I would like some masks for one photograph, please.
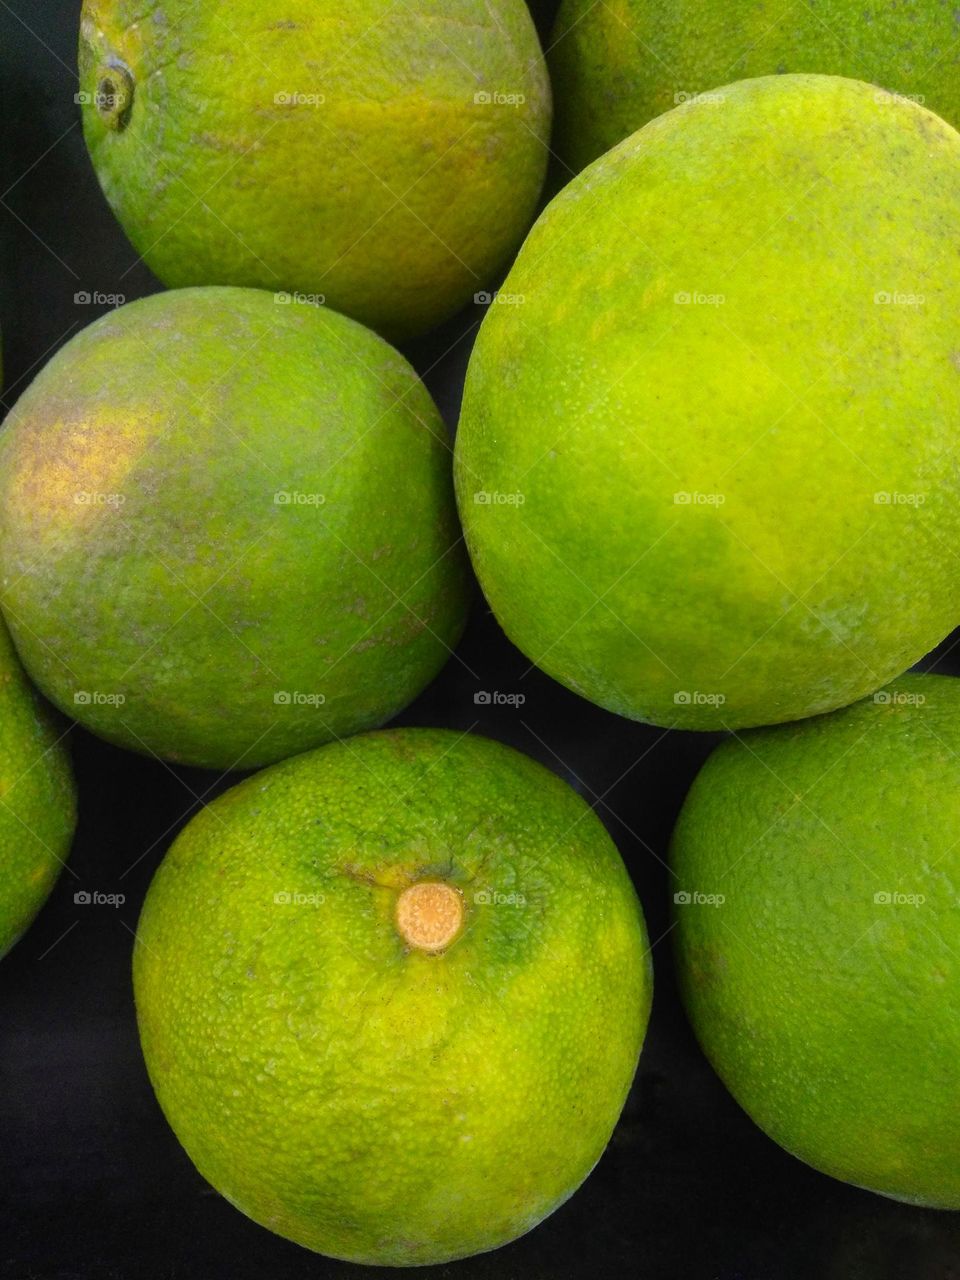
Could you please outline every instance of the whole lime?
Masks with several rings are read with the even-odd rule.
[[[956,885],[960,876],[960,680],[908,675],[870,699],[828,716],[751,733],[718,747],[694,783],[676,828],[671,855],[676,882],[677,955],[682,991],[693,1027],[707,1055],[735,1097],[761,1128],[786,1149],[825,1173],[895,1198],[936,1207],[960,1209],[960,1123],[956,1103],[960,1079],[960,922]]]
[[[733,80],[783,73],[819,73],[860,79],[909,96],[955,124],[960,126],[960,49],[956,7],[947,3],[902,4],[883,0],[833,0],[773,6],[766,0],[621,0],[611,4],[585,0],[563,0],[550,43],[550,67],[557,93],[556,146],[565,163],[578,170],[656,116],[698,95],[704,95]]]
[[[133,969],[139,1025],[148,1070],[167,1119],[202,1174],[237,1207],[263,1225],[313,1250],[359,1262],[404,1265],[438,1262],[497,1247],[532,1228],[575,1190],[604,1151],[631,1084],[648,1019],[652,982],[643,916],[624,866],[600,822],[577,794],[541,766],[496,742],[446,731],[398,730],[360,737],[289,760],[243,782],[196,817],[172,847],[151,884],[138,930]]]
[[[69,853],[76,822],[76,797],[72,771],[62,731],[25,676],[5,628],[0,622],[0,956],[4,955],[23,934],[49,895]]]
[[[468,372],[454,474],[468,545],[486,595],[506,632],[531,660],[575,691],[624,716],[691,728],[757,725],[829,711],[877,688],[937,644],[960,618],[953,547],[960,538],[960,475],[955,462],[960,409],[960,265],[954,229],[960,198],[960,135],[926,110],[860,83],[829,77],[785,76],[743,82],[722,91],[722,102],[694,102],[657,119],[579,175],[543,213],[483,324]]]
[[[230,284],[323,295],[332,306],[395,338],[409,337],[437,323],[463,305],[502,266],[529,225],[545,173],[551,114],[549,82],[536,33],[524,0],[422,0],[391,6],[380,0],[290,0],[266,9],[261,0],[174,0],[149,6],[137,0],[84,0],[80,44],[80,81],[85,137],[104,192],[139,254],[169,286]]]
[[[0,439],[0,550],[3,608],[26,668],[49,698],[92,730],[115,743],[177,761],[217,768],[252,767],[383,722],[407,704],[435,675],[459,637],[469,593],[455,512],[446,431],[426,390],[406,361],[380,338],[343,316],[314,306],[278,305],[266,291],[212,288],[155,295],[102,318],[78,335],[52,360],[12,410]]]

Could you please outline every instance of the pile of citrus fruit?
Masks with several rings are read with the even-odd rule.
[[[162,1109],[198,1169],[235,1206],[276,1233],[332,1257],[380,1265],[439,1263],[499,1246],[533,1228],[585,1180],[611,1137],[634,1077],[652,1004],[650,945],[630,876],[599,818],[565,781],[505,745],[448,730],[381,728],[426,689],[462,637],[475,578],[504,631],[534,665],[609,712],[676,730],[725,732],[685,802],[672,842],[676,960],[683,1000],[706,1055],[746,1111],[783,1147],[832,1176],[913,1204],[960,1209],[960,686],[948,677],[904,674],[960,624],[960,133],[960,42],[949,6],[864,5],[830,0],[771,26],[760,0],[700,0],[696,29],[665,0],[563,1],[547,61],[524,0],[290,0],[286,3],[84,0],[79,34],[84,136],[107,201],[166,291],[119,308],[71,338],[19,397],[0,434],[0,952],[14,944],[42,905],[70,848],[76,807],[63,715],[117,745],[176,764],[253,772],[196,816],[168,850],[144,904],[132,967],[143,1054]],[[425,386],[395,346],[437,326],[479,293],[490,303],[470,360],[455,447]],[[534,222],[550,156],[552,99],[557,109],[555,196]]]

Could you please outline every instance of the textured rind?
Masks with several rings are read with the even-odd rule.
[[[85,0],[81,29],[80,72],[85,137],[103,190],[138,252],[168,286],[231,284],[323,294],[331,305],[395,339],[409,337],[443,320],[470,299],[501,268],[529,225],[545,174],[551,118],[549,79],[533,24],[523,0],[423,0],[397,7],[375,0],[286,0],[266,11],[260,0],[176,0],[164,4],[130,0]],[[107,126],[96,107],[98,67],[123,64],[134,78],[134,101],[121,130]]]
[[[67,858],[76,823],[76,794],[68,752],[62,740],[62,731],[27,680],[5,629],[0,622],[0,956],[6,954],[30,924],[48,896]]]
[[[514,303],[490,308],[469,363],[454,474],[468,547],[486,597],[507,633],[531,660],[575,691],[624,716],[701,730],[772,723],[832,710],[868,693],[917,661],[949,632],[958,618],[956,561],[944,549],[960,538],[960,481],[955,444],[960,413],[960,260],[955,249],[956,208],[960,205],[960,136],[933,114],[864,84],[829,77],[785,76],[744,82],[660,117],[585,170],[550,204],[533,229],[500,293]]]
[[[201,1173],[236,1206],[260,1223],[314,1250],[355,1261],[399,1265],[433,1263],[496,1247],[531,1228],[572,1193],[601,1156],[627,1096],[649,1016],[652,975],[641,909],[616,848],[585,802],[545,768],[492,741],[445,731],[397,730],[362,736],[288,761],[240,784],[199,815],[176,840],[150,887],[139,926],[133,966],[138,1018],[149,1073],[167,1118]],[[457,942],[439,956],[405,950],[394,922],[396,899],[406,885],[420,878],[444,880],[463,891],[467,922]]]
[[[701,1045],[732,1094],[761,1128],[793,1154],[828,1174],[898,1199],[941,1208],[960,1208],[960,1123],[956,1103],[960,1074],[960,680],[930,676],[903,676],[875,698],[801,724],[758,730],[718,747],[696,779],[678,821],[671,853],[675,889],[681,894],[724,895],[722,906],[691,902],[675,906],[676,953],[684,1002]]]
[[[384,722],[414,698],[444,664],[462,629],[470,590],[452,493],[449,442],[433,401],[403,357],[361,325],[320,307],[276,304],[265,291],[212,288],[155,295],[105,316],[78,335],[52,360],[11,411],[0,439],[0,556],[3,566],[3,608],[24,664],[50,700],[101,736],[135,750],[212,768],[253,767]]]
[[[549,42],[549,65],[556,91],[555,146],[565,163],[577,171],[652,119],[698,94],[707,93],[730,81],[784,73],[826,74],[863,80],[916,99],[956,126],[960,124],[960,25],[954,0],[925,0],[921,5],[895,0],[820,0],[815,4],[773,4],[765,0],[564,0]]]

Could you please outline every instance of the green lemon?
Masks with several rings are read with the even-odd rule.
[[[140,1032],[149,1073],[168,1121],[202,1174],[239,1209],[272,1230],[316,1251],[359,1262],[404,1265],[439,1262],[494,1248],[531,1229],[574,1191],[602,1155],[633,1078],[649,1012],[652,979],[642,912],[616,848],[584,800],[542,766],[497,743],[451,732],[414,729],[370,734],[286,761],[240,784],[196,817],[175,842],[150,886],[136,938],[134,977]]]
[[[960,475],[955,462],[960,406],[960,260],[955,247],[960,191],[960,135],[924,109],[861,83],[831,77],[783,76],[743,82],[660,117],[580,174],[543,212],[482,326],[468,371],[455,469],[461,515],[476,572],[501,625],[529,658],[573,690],[620,714],[660,724],[703,729],[771,723],[827,711],[858,699],[910,666],[948,634],[960,616],[954,547],[960,539]]]
[[[159,278],[169,286],[230,284],[323,295],[330,305],[397,339],[421,332],[456,311],[500,269],[529,225],[545,173],[551,114],[549,81],[535,30],[524,0],[424,0],[386,5],[383,0],[285,0],[265,6],[260,0],[178,0],[145,5],[139,0],[84,0],[80,44],[80,80],[86,141],[104,192],[136,249]]]
[[[4,955],[23,934],[49,895],[67,857],[76,825],[76,795],[69,757],[63,741],[63,732],[26,678],[5,628],[0,622],[0,956]]]
[[[99,319],[60,351],[13,408],[0,438],[0,550],[3,609],[26,668],[52,701],[99,735],[126,747],[176,761],[216,768],[253,767],[384,722],[415,697],[445,662],[462,629],[469,591],[453,499],[448,438],[436,408],[409,364],[379,337],[339,314],[315,306],[279,305],[264,291],[212,287],[155,295]]]
[[[941,1208],[960,1208],[960,1119],[956,1106],[960,1065],[960,680],[908,675],[867,700],[823,718],[752,732],[717,749],[695,781],[673,838],[677,953],[683,996],[695,1031],[707,1055],[737,1100],[773,1139],[812,1166],[843,1180],[901,1200]]]
[[[875,0],[819,0],[815,3],[773,3],[763,0],[563,0],[550,43],[550,66],[557,93],[556,146],[566,164],[578,170],[663,111],[703,94],[709,102],[712,90],[733,80],[783,73],[820,73],[859,79],[908,96],[960,126],[960,33],[955,6],[940,0],[917,4]]]

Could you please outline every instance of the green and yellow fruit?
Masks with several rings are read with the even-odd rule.
[[[960,618],[955,546],[960,542],[960,473],[956,465],[960,402],[960,259],[955,245],[960,192],[960,136],[930,112],[864,84],[830,77],[784,76],[744,82],[662,116],[591,166],[556,198],[538,221],[481,328],[468,372],[455,466],[461,517],[479,581],[506,632],[530,659],[573,690],[620,714],[665,725],[705,729],[774,723],[832,710],[875,690],[935,646]]]
[[[545,174],[551,115],[549,81],[533,23],[523,0],[420,0],[394,7],[379,0],[287,0],[266,8],[260,0],[175,0],[148,6],[137,0],[84,0],[80,46],[80,75],[86,140],[104,192],[138,252],[167,286],[236,284],[325,296],[329,304],[397,340],[421,332],[456,311],[500,269],[529,225]]]
[[[5,628],[0,622],[0,956],[4,955],[22,935],[46,900],[68,856],[76,821],[76,797],[72,771],[62,732],[25,676]]]
[[[599,820],[574,792],[541,766],[495,742],[445,731],[402,730],[367,735],[286,761],[242,783],[197,816],[174,844],[150,885],[133,960],[137,1011],[147,1067],[166,1117],[201,1173],[240,1210],[276,1232],[319,1252],[364,1263],[409,1265],[439,1262],[494,1248],[531,1229],[574,1191],[601,1156],[631,1085],[649,1014],[652,980],[643,917],[625,868]]]
[[[266,291],[212,288],[155,295],[99,319],[60,351],[13,408],[0,438],[0,550],[3,608],[24,664],[50,700],[110,741],[172,760],[218,768],[253,767],[383,722],[407,704],[435,675],[460,635],[468,596],[466,569],[459,542],[445,429],[426,390],[405,360],[377,336],[336,313],[312,306],[278,305]]]
[[[564,0],[550,42],[550,67],[556,90],[557,110],[556,145],[566,165],[578,170],[653,118],[682,103],[735,80],[785,73],[829,74],[866,81],[910,97],[960,126],[960,32],[955,5],[942,0],[903,4],[889,0],[819,0],[815,3],[776,4],[761,0]]]
[[[908,675],[870,699],[826,717],[754,732],[718,748],[699,775],[684,806],[673,841],[677,953],[682,991],[692,1024],[709,1059],[740,1104],[774,1140],[818,1170],[896,1199],[941,1208],[960,1209],[960,996],[960,680]]]

